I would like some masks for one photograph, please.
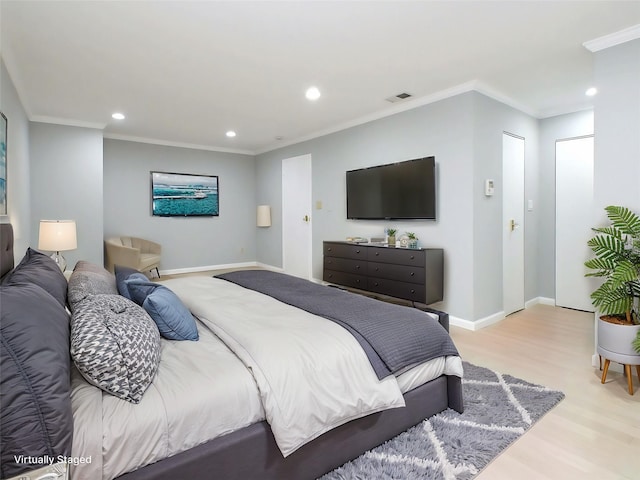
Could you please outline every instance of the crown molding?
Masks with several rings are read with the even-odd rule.
[[[191,149],[209,151],[247,155],[253,156],[257,153],[249,150],[232,149],[223,147],[185,143],[169,141],[151,138],[139,137],[104,132],[103,138],[107,139],[127,141],[141,143],[165,146]]]
[[[81,121],[72,119],[59,118],[55,117],[43,116],[34,115],[29,117],[30,122],[35,122],[68,126],[95,129],[100,130],[104,130],[106,124],[102,123]]]
[[[594,53],[605,49],[640,38],[640,24],[597,38],[583,43],[585,48]]]

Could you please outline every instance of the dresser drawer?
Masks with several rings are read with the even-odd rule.
[[[370,262],[389,263],[404,265],[412,265],[424,267],[425,263],[425,252],[422,250],[409,249],[393,248],[370,248],[368,252],[368,259]]]
[[[367,290],[374,292],[383,294],[394,297],[401,298],[416,302],[425,303],[426,295],[424,286],[411,283],[379,278],[373,278],[369,277],[367,284]]]
[[[425,269],[417,266],[410,266],[384,263],[368,262],[368,266],[367,273],[369,277],[381,278],[419,284],[424,284],[425,280]]]
[[[351,273],[365,275],[367,270],[367,262],[362,260],[357,260],[345,258],[333,257],[324,257],[324,269],[328,270]]]
[[[366,259],[367,255],[367,248],[357,245],[330,243],[325,242],[323,246],[323,252],[324,256],[357,259]]]
[[[332,283],[349,287],[361,289],[366,289],[367,285],[367,280],[366,276],[330,270],[325,269],[323,275],[323,279],[325,282]]]

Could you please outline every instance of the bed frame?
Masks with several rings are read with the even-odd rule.
[[[448,408],[463,412],[463,403],[461,381],[457,376],[442,376],[404,394],[406,407],[382,411],[350,422],[327,432],[285,458],[280,453],[268,424],[264,421],[212,440],[193,448],[121,476],[119,480],[172,480],[176,478],[241,480],[252,479],[268,480],[295,479],[315,479],[390,439],[427,418]],[[13,233],[10,224],[0,224],[0,267],[2,275],[12,269],[14,264],[13,243]]]

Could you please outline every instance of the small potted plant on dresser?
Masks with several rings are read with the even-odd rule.
[[[604,281],[591,295],[592,302],[601,314],[598,320],[597,335],[598,339],[597,346],[598,354],[606,360],[601,381],[605,381],[610,361],[615,361],[624,365],[630,394],[633,394],[631,366],[635,366],[640,380],[640,247],[640,217],[628,208],[619,206],[609,206],[605,208],[611,224],[607,226],[593,229],[598,234],[587,243],[596,256],[584,263],[591,271],[587,276],[603,277]]]
[[[408,239],[408,248],[412,248],[414,249],[418,248],[418,239],[415,233],[411,232],[406,232],[406,235]]]
[[[395,234],[396,236],[397,229],[391,228],[387,228],[386,232],[388,237],[388,238],[387,242],[389,246],[395,246],[396,244],[396,239]]]

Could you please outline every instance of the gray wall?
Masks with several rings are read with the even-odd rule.
[[[16,263],[21,259],[30,243],[31,239],[31,216],[29,142],[29,122],[16,90],[3,61],[0,61],[0,109],[8,119],[7,160],[7,177],[8,213],[7,217],[0,220],[12,223],[14,230],[14,254]]]
[[[102,236],[103,232],[103,145],[102,130],[31,122],[30,127],[31,195],[31,246],[38,247],[39,219],[70,219],[76,221],[78,245],[78,249],[62,253],[68,262],[68,269],[72,269],[77,260],[87,260],[101,265],[103,260]]]
[[[257,201],[273,206],[273,227],[259,232],[257,257],[259,262],[282,267],[281,196],[281,159],[309,153],[312,157],[312,200],[323,202],[323,210],[313,210],[313,277],[322,277],[322,241],[340,239],[355,235],[367,237],[383,235],[385,227],[394,226],[400,231],[416,231],[421,246],[445,248],[445,301],[439,306],[457,318],[475,320],[502,311],[502,241],[499,237],[502,209],[499,197],[488,203],[482,193],[484,179],[501,177],[502,131],[510,131],[530,138],[527,148],[527,195],[537,198],[537,124],[534,119],[475,92],[471,92],[322,137],[259,155],[257,159]],[[438,221],[354,221],[346,219],[345,170],[410,159],[435,154],[438,173]],[[537,233],[533,222],[528,234],[527,267],[535,265]],[[527,273],[527,293],[532,297],[537,296],[537,275],[534,269]]]
[[[540,171],[539,182],[541,194],[538,203],[539,246],[537,255],[539,296],[555,300],[555,233],[556,191],[555,180],[556,160],[555,155],[556,141],[594,134],[594,114],[592,110],[588,110],[544,119],[540,121]]]
[[[124,235],[141,237],[157,241],[162,244],[161,270],[176,270],[256,261],[256,202],[255,161],[253,156],[163,146],[116,140],[104,139],[104,237]],[[151,200],[150,171],[161,171],[219,176],[220,212],[219,217],[191,217],[187,218],[155,217],[151,215]]]
[[[471,166],[473,173],[473,219],[473,235],[474,319],[481,319],[503,311],[503,254],[502,247],[504,226],[502,217],[503,213],[503,196],[504,188],[502,175],[503,131],[525,138],[525,210],[524,215],[525,301],[539,297],[537,280],[538,226],[539,215],[537,209],[539,196],[538,181],[539,174],[538,131],[538,121],[522,112],[480,94],[474,94],[474,153]],[[491,198],[484,195],[484,183],[486,179],[495,179],[495,194]],[[526,211],[527,200],[532,200],[534,205],[533,211]]]
[[[597,223],[605,222],[606,218],[603,208],[608,205],[624,205],[640,213],[640,39],[606,49],[595,54],[594,78],[599,91],[595,99],[595,177],[594,181],[596,216]]]

